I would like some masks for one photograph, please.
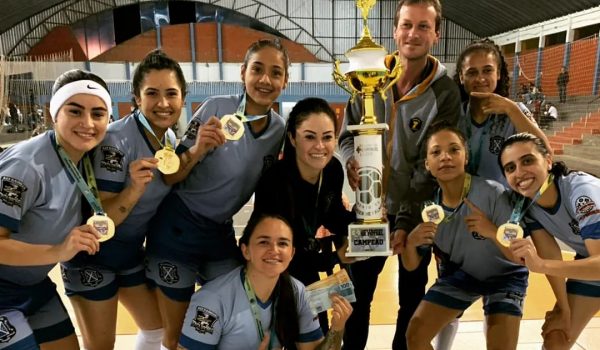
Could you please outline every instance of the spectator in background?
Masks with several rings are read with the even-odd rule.
[[[560,103],[566,103],[567,91],[567,85],[569,81],[569,74],[565,66],[562,66],[557,78],[557,84],[559,92]]]
[[[558,111],[556,107],[550,102],[549,102],[545,104],[543,113],[542,118],[540,121],[540,128],[543,129],[549,129],[554,121],[558,120]]]

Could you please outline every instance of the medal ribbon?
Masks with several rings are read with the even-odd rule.
[[[66,153],[62,146],[56,141],[58,154],[65,165],[68,172],[76,181],[78,187],[90,205],[95,214],[105,215],[99,198],[98,191],[90,159],[87,155],[84,156],[83,161],[87,179],[87,184],[80,172]]]
[[[477,174],[478,169],[481,156],[481,150],[483,146],[483,142],[485,138],[489,132],[491,127],[493,114],[486,119],[484,128],[481,135],[479,139],[479,144],[477,148],[473,147],[472,140],[472,129],[471,131],[473,120],[471,116],[467,122],[467,137],[469,148],[469,162],[467,166],[468,172],[472,174]]]
[[[136,113],[136,117],[148,132],[152,135],[162,148],[169,150],[173,150],[174,149],[173,145],[167,136],[167,135],[166,131],[164,137],[166,145],[167,146],[164,145],[156,135],[150,125],[147,119],[139,109]]]
[[[449,216],[445,216],[441,223],[450,221],[462,206],[464,204],[464,200],[468,194],[470,189],[471,183],[471,176],[469,173],[465,173],[465,178],[463,184],[463,188],[461,193],[461,197],[459,205],[457,206]],[[435,204],[440,205],[441,203],[441,198],[440,194],[441,190],[439,187],[435,197]]]
[[[522,196],[520,197],[514,207],[510,218],[509,223],[515,224],[519,223],[524,215],[527,211],[541,196],[550,186],[553,182],[554,176],[553,174],[549,174],[544,183],[537,192],[527,207],[523,211],[522,208],[526,197]]]
[[[254,121],[259,120],[268,116],[268,113],[263,115],[246,115],[245,112],[246,103],[247,99],[246,97],[247,93],[244,93],[235,113],[233,114],[236,116],[243,122],[250,122]]]
[[[309,225],[306,215],[303,215],[302,218],[307,238],[308,242],[307,242],[309,250],[312,245],[316,245],[317,243],[316,237],[318,217],[318,205],[323,176],[323,171],[321,171],[319,177],[317,192],[312,220],[312,225]]]
[[[244,281],[244,289],[250,304],[252,313],[255,320],[255,324],[261,343],[264,338],[264,332],[261,321],[260,312],[258,309],[258,300],[251,285],[246,270]],[[275,313],[274,314],[275,307],[275,303],[272,303],[271,307],[272,312],[271,323],[271,331],[273,328]],[[272,343],[275,335],[271,333],[271,339],[270,337],[268,349],[272,349]]]

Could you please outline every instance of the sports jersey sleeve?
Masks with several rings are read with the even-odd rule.
[[[357,97],[353,102],[349,100],[346,105],[345,109],[345,113],[341,131],[339,139],[339,148],[342,155],[344,165],[354,154],[354,137],[351,131],[347,130],[348,125],[359,125],[362,112],[362,103],[361,99]]]
[[[297,303],[299,319],[299,331],[298,342],[303,343],[312,342],[320,339],[324,336],[319,325],[318,316],[313,315],[308,302],[304,285],[295,279],[297,294]]]
[[[187,310],[179,342],[183,346],[187,349],[191,350],[210,349],[216,349],[219,343],[222,333],[224,321],[222,313],[221,300],[219,296],[209,291],[204,291],[201,289],[193,295]]]
[[[107,133],[105,138],[100,145],[96,147],[93,155],[94,163],[94,173],[99,191],[118,193],[122,191],[125,186],[129,164],[132,161],[129,156],[127,147],[118,133]]]
[[[324,213],[323,224],[330,232],[334,233],[333,239],[336,243],[336,247],[339,247],[348,233],[348,225],[353,222],[356,218],[355,214],[346,209],[342,201],[342,188],[344,180],[344,175],[342,167],[338,159],[332,157],[330,169],[331,183],[334,195],[329,205],[324,206],[329,209]]]
[[[176,149],[176,153],[179,154],[183,153],[195,144],[199,128],[205,123],[207,122],[210,117],[217,114],[217,103],[212,100],[209,100],[202,104],[194,114],[186,129],[185,133]]]
[[[41,179],[42,175],[33,167],[22,160],[15,158],[11,158],[0,161],[0,226],[4,227],[13,232],[18,232],[21,219],[29,209],[35,206],[35,203],[38,198],[43,198],[43,187]]]
[[[574,176],[573,179],[574,184],[572,192],[569,197],[569,203],[571,212],[575,213],[575,217],[579,225],[581,237],[583,239],[600,239],[600,206],[600,180],[589,175],[585,174],[580,176]]]

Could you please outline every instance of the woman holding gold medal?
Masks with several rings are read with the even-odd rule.
[[[531,271],[546,274],[557,300],[553,310],[548,312],[542,330],[545,349],[570,349],[592,317],[600,310],[600,210],[597,205],[600,201],[600,180],[592,175],[576,171],[569,171],[563,162],[552,162],[552,158],[543,141],[531,134],[523,133],[508,138],[501,150],[499,161],[509,184],[513,190],[532,202],[525,220],[531,239],[517,239],[511,243],[510,248],[515,258],[520,259]],[[575,260],[562,261],[561,250],[555,239],[560,240],[576,252]]]
[[[468,174],[465,170],[467,163],[466,141],[462,133],[453,126],[441,125],[432,129],[426,142],[427,153],[425,166],[437,180],[439,187],[432,202],[422,212],[424,221],[408,235],[406,247],[402,257],[402,262],[407,270],[411,271],[418,267],[423,249],[433,249],[440,258],[440,276],[423,298],[410,322],[407,333],[408,349],[431,349],[430,343],[437,333],[482,296],[486,318],[486,338],[488,344],[504,344],[504,349],[516,349],[524,297],[527,286],[528,272],[526,268],[509,260],[510,250],[496,239],[498,226],[508,222],[512,210],[508,196],[501,184]]]
[[[108,349],[114,347],[118,300],[122,303],[132,316],[139,328],[135,349],[159,350],[162,337],[162,324],[155,296],[146,284],[144,264],[145,255],[143,246],[150,220],[155,213],[161,201],[171,189],[160,176],[160,172],[171,173],[177,170],[178,165],[163,161],[170,154],[178,161],[174,153],[175,135],[170,128],[179,118],[184,101],[186,89],[185,79],[179,64],[158,49],[149,53],[135,69],[132,85],[136,110],[130,115],[110,124],[106,137],[95,151],[94,168],[103,205],[118,227],[115,237],[103,244],[100,252],[94,256],[80,254],[62,266],[66,292],[74,307],[82,331],[83,341],[87,349]]]
[[[47,275],[56,263],[69,260],[80,251],[87,255],[95,255],[100,249],[99,241],[110,237],[114,232],[111,220],[105,213],[90,180],[95,179],[87,153],[100,143],[106,132],[112,104],[106,83],[96,75],[79,70],[71,70],[58,77],[53,87],[53,95],[50,102],[50,114],[54,122],[54,130],[19,143],[2,152],[0,159],[0,325],[3,334],[0,349],[79,349],[73,326],[52,282]],[[87,219],[82,216],[82,204],[87,200],[95,212],[86,225],[78,226]]]
[[[250,45],[241,68],[241,77],[244,84],[244,92],[240,95],[211,97],[196,111],[177,149],[182,164],[178,172],[164,177],[167,183],[178,183],[173,192],[167,196],[161,205],[150,228],[147,244],[148,258],[148,275],[157,285],[157,297],[165,330],[163,344],[166,349],[176,349],[186,309],[197,281],[203,283],[228,272],[240,265],[241,259],[236,243],[232,218],[250,198],[262,172],[277,159],[284,133],[284,120],[270,108],[287,84],[289,63],[286,51],[278,40],[260,40]]]

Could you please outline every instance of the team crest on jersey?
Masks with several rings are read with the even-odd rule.
[[[411,118],[409,122],[409,127],[411,131],[415,132],[421,129],[423,124],[422,120],[416,117],[412,118]]]
[[[188,139],[194,140],[196,138],[200,123],[197,119],[193,119],[189,124],[184,136]]]
[[[163,262],[158,264],[159,270],[159,276],[161,280],[168,284],[173,284],[177,283],[180,279],[178,275],[177,266],[168,262]]]
[[[580,235],[580,228],[577,220],[573,219],[569,222],[569,227],[570,227],[574,235]]]
[[[15,327],[9,322],[8,318],[4,316],[0,316],[0,343],[8,343],[16,334],[17,333]]]
[[[111,146],[102,146],[101,150],[103,157],[100,163],[101,168],[105,168],[107,171],[112,172],[123,171],[123,163],[124,153],[115,147]]]
[[[103,280],[103,276],[101,272],[95,269],[87,268],[84,269],[80,271],[81,282],[84,286],[89,287],[95,287],[99,285]]]
[[[22,207],[23,197],[23,193],[27,191],[27,188],[23,182],[17,179],[7,176],[3,176],[1,179],[0,200],[5,204],[9,206],[15,206]]]
[[[600,213],[600,210],[596,206],[595,202],[589,197],[584,195],[577,198],[575,203],[577,218],[580,221],[592,215]]]
[[[198,333],[203,334],[210,333],[208,334],[213,334],[214,330],[214,325],[218,319],[217,315],[213,312],[207,309],[197,305],[196,311],[196,315],[192,321],[191,325]]]
[[[493,154],[498,155],[500,152],[502,145],[504,142],[504,137],[498,135],[490,138],[489,143],[489,151]]]

